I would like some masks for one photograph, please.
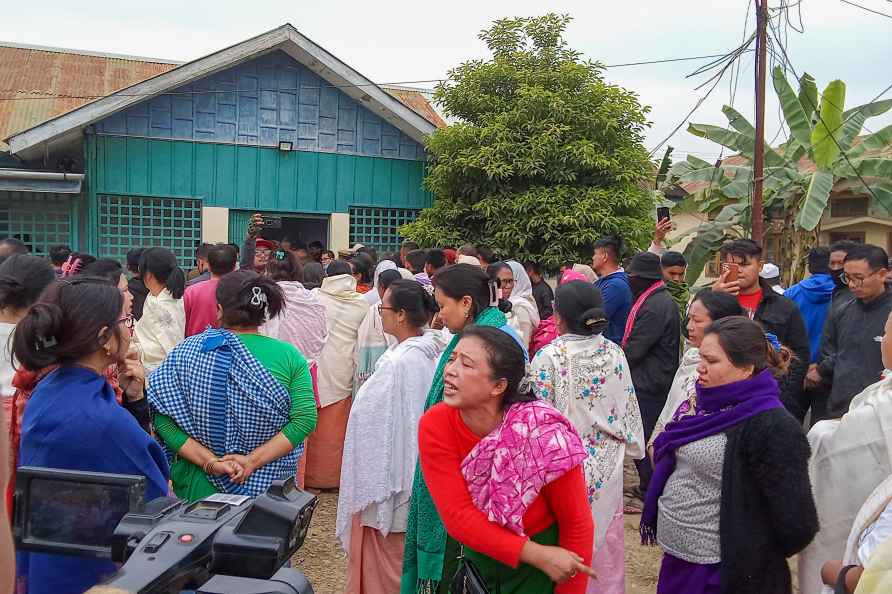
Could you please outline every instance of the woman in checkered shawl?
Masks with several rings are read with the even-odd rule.
[[[305,438],[316,426],[316,409],[309,369],[305,357],[291,344],[260,334],[259,327],[270,318],[279,314],[285,303],[281,288],[271,279],[246,269],[222,276],[217,291],[221,327],[188,338],[176,347],[149,379],[148,398],[155,410],[156,429],[171,457],[171,477],[176,495],[191,501],[219,492],[256,496],[264,492],[274,479],[295,473]]]

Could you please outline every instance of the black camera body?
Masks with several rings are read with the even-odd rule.
[[[289,592],[311,594],[312,589],[303,574],[287,568],[281,569],[304,542],[316,503],[316,497],[295,487],[293,477],[274,481],[265,494],[254,498],[219,493],[192,503],[165,496],[143,505],[144,477],[24,467],[17,471],[14,529],[16,544],[22,550],[104,557],[125,565],[106,585],[138,593],[173,592],[197,587],[199,592]]]

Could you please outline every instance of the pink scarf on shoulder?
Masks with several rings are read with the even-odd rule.
[[[506,411],[502,424],[479,442],[462,462],[461,469],[475,506],[486,514],[490,520],[523,536],[523,516],[530,505],[535,501],[543,487],[566,474],[586,459],[587,453],[577,432],[569,420],[547,402],[538,400],[514,404]]]
[[[658,281],[653,284],[638,297],[631,308],[624,330],[624,334],[621,343],[621,347],[625,348],[634,327],[635,320],[640,309],[643,305],[647,298],[659,289],[665,287],[665,283],[662,281]]]

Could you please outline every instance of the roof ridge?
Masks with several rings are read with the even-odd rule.
[[[185,62],[161,58],[156,58],[132,55],[67,48],[10,42],[4,41],[0,41],[0,47],[5,47],[10,48],[52,53],[57,53],[77,55],[123,60],[127,61],[179,65]]]

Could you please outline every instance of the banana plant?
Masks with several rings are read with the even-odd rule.
[[[815,79],[805,72],[798,82],[798,93],[793,90],[780,67],[773,70],[773,83],[790,135],[780,149],[764,146],[763,200],[766,214],[782,209],[800,239],[813,243],[835,184],[844,179],[867,182],[873,204],[892,215],[892,159],[874,157],[877,151],[892,144],[892,124],[874,133],[858,138],[867,120],[892,110],[892,100],[876,101],[844,111],[846,88],[841,80],[831,81],[819,96]],[[725,106],[722,110],[729,123],[727,127],[690,123],[688,133],[715,142],[743,158],[744,164],[726,165],[720,162],[712,164],[692,156],[674,165],[669,175],[677,183],[708,182],[703,188],[688,197],[712,220],[695,229],[696,236],[686,251],[693,265],[688,270],[689,283],[699,278],[703,267],[730,231],[745,232],[749,226],[749,205],[753,175],[752,165],[755,146],[755,127],[733,107]],[[782,267],[796,277],[799,269],[794,262],[782,262]],[[801,245],[790,251],[800,255],[804,253]]]

